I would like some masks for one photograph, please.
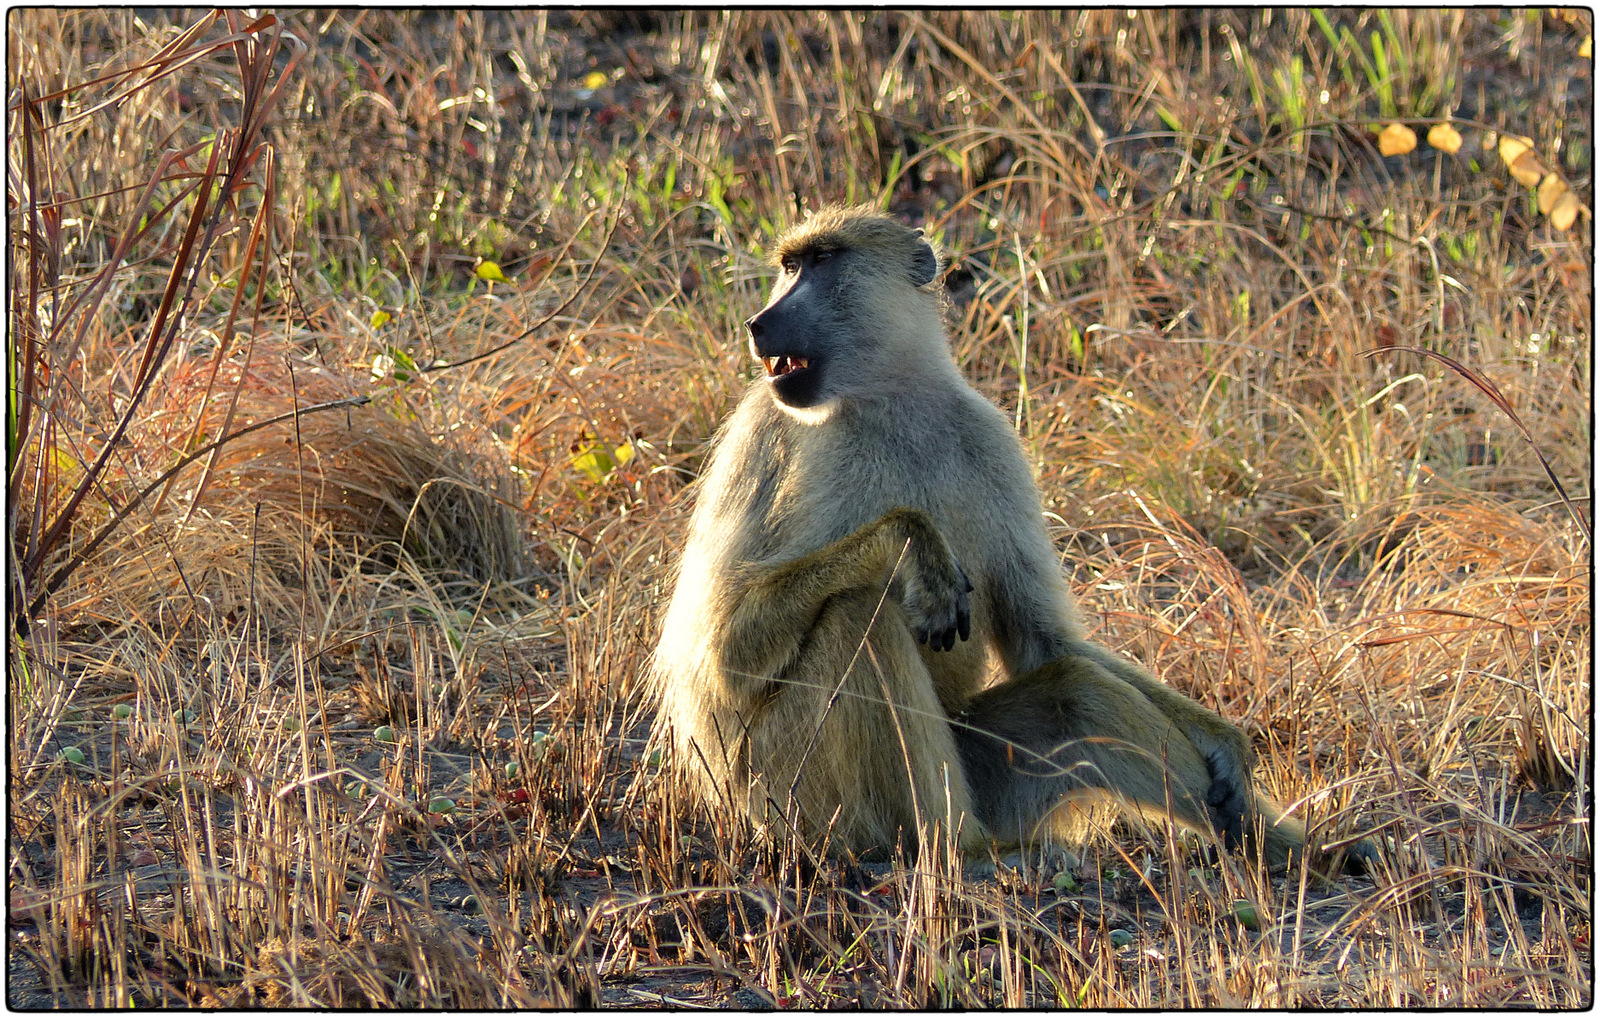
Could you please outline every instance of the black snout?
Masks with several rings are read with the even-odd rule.
[[[752,353],[763,365],[774,395],[780,402],[793,407],[810,407],[822,401],[822,365],[810,321],[800,308],[794,307],[791,299],[787,297],[777,301],[745,321]]]
[[[749,334],[753,353],[759,360],[775,356],[793,355],[806,356],[812,344],[810,322],[786,301],[780,299],[746,320],[744,324]]]

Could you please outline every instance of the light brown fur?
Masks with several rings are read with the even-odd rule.
[[[1283,863],[1304,844],[1303,828],[1250,788],[1253,749],[1235,727],[1120,657],[1086,642],[1046,531],[1037,489],[1017,437],[1001,413],[965,383],[951,357],[933,280],[938,262],[921,235],[866,209],[828,209],[787,233],[773,249],[782,271],[769,306],[749,322],[755,352],[779,373],[756,381],[715,438],[655,663],[664,719],[674,735],[678,764],[713,802],[728,802],[763,825],[796,821],[813,840],[831,831],[831,850],[881,854],[936,829],[957,833],[962,849],[1074,836],[1083,806],[1104,801],[1249,843],[1260,825],[1267,859]],[[1003,680],[985,688],[989,652]],[[968,611],[973,639],[955,639]]]

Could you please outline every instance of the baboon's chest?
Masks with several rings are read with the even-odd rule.
[[[808,436],[785,457],[775,484],[772,516],[777,528],[819,547],[850,533],[897,507],[908,507],[926,510],[946,533],[962,530],[971,493],[951,479],[970,476],[969,465],[952,459],[965,456],[960,444],[941,428],[919,420],[909,427],[893,429],[862,428]]]

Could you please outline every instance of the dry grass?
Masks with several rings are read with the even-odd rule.
[[[1589,201],[1593,71],[1575,52],[1591,26],[1539,11],[1371,12],[1217,11],[851,14],[320,12],[277,28],[244,19],[47,10],[11,12],[9,27],[10,392],[8,733],[12,1006],[629,1006],[1588,1007],[1592,990],[1591,542],[1592,220],[1557,233],[1493,154],[1489,130],[1522,134]],[[1091,844],[1079,883],[1052,884],[1025,870],[973,882],[948,858],[862,869],[815,864],[793,843],[761,849],[729,818],[689,802],[647,740],[652,710],[640,683],[705,443],[749,376],[736,327],[764,296],[760,248],[806,204],[881,197],[948,248],[956,355],[975,384],[1013,413],[1036,464],[1067,569],[1097,635],[1251,731],[1267,788],[1311,817],[1327,843],[1379,831],[1390,851],[1373,879],[1274,878],[1166,832],[1122,827]],[[1370,126],[1451,113],[1467,142],[1461,153],[1379,157]],[[1411,347],[1449,356],[1498,386],[1531,440],[1472,382]],[[513,277],[491,285],[472,272],[484,257]],[[1538,452],[1577,504],[1557,499]]]

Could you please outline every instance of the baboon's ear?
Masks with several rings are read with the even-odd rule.
[[[913,285],[920,288],[933,281],[938,272],[938,260],[930,246],[926,241],[919,237],[911,259],[911,278]]]

